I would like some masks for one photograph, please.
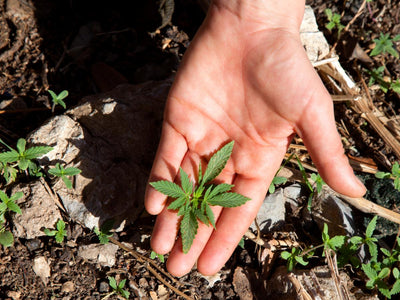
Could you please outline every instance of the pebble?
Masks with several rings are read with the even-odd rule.
[[[104,281],[102,281],[101,283],[100,281],[99,288],[99,292],[101,293],[105,293],[109,291],[109,283]]]
[[[62,285],[62,287],[61,292],[68,293],[70,293],[74,291],[75,287],[74,288],[74,283],[72,281],[68,281],[66,282]]]

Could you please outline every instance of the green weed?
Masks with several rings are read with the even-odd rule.
[[[72,183],[70,179],[66,176],[73,176],[77,175],[82,172],[81,171],[80,169],[73,167],[69,167],[65,169],[64,168],[63,166],[58,163],[56,163],[55,167],[51,169],[48,170],[49,174],[53,175],[62,179],[68,189],[71,189],[72,187]]]
[[[345,27],[342,23],[341,25],[341,15],[336,13],[333,13],[331,9],[327,8],[329,9],[325,9],[325,13],[329,22],[327,23],[325,27],[330,31],[331,31],[335,28],[336,28],[338,32],[338,36],[340,36],[341,32]]]
[[[386,53],[390,54],[396,58],[399,58],[399,54],[395,48],[393,46],[393,42],[398,41],[400,40],[400,35],[396,35],[394,38],[390,38],[390,37],[389,33],[386,34],[380,33],[380,37],[378,39],[374,39],[375,45],[374,49],[371,51],[370,56],[375,56],[381,54],[386,54]]]
[[[52,106],[52,112],[54,112],[54,109],[56,105],[60,105],[61,106],[65,109],[66,109],[66,105],[64,101],[62,100],[64,99],[68,96],[68,92],[67,90],[63,90],[60,94],[57,95],[56,93],[51,90],[48,90],[52,98],[53,105]]]
[[[65,229],[65,222],[61,219],[60,218],[57,222],[55,230],[50,230],[47,228],[44,229],[44,233],[48,236],[55,236],[55,238],[56,242],[60,244],[63,243],[64,239],[67,235],[67,231]]]
[[[116,294],[121,296],[127,299],[129,299],[129,297],[130,293],[126,290],[124,288],[126,283],[126,279],[121,280],[119,284],[117,284],[115,277],[110,276],[108,277],[109,281],[109,285],[113,290],[113,292],[107,296],[111,296],[112,294]]]

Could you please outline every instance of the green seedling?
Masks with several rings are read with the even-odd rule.
[[[7,182],[11,180],[15,180],[16,174],[16,165],[21,170],[28,170],[31,175],[38,175],[38,166],[31,160],[38,158],[52,150],[53,150],[53,147],[45,146],[36,146],[26,149],[26,140],[22,138],[17,141],[16,150],[7,145],[5,142],[0,139],[0,143],[6,146],[9,150],[0,154],[0,161],[2,164],[3,171],[3,175]]]
[[[52,112],[54,112],[54,109],[56,105],[60,105],[65,109],[66,109],[66,105],[64,101],[62,100],[64,99],[68,96],[68,92],[67,90],[63,90],[60,94],[57,95],[56,93],[51,90],[48,90],[52,98],[53,105],[52,106]]]
[[[314,174],[311,174],[310,178],[315,182],[316,186],[317,193],[321,193],[323,186],[324,185],[326,184],[323,180],[321,176],[318,174],[312,173]]]
[[[279,176],[276,175],[281,171],[281,169],[285,167],[285,166],[292,158],[294,154],[293,152],[284,162],[280,167],[276,173],[269,187],[269,193],[272,194],[275,192],[276,188],[277,185],[286,183],[287,182],[287,178]]]
[[[322,234],[322,239],[324,248],[323,257],[328,249],[334,250],[332,251],[337,251],[337,249],[343,246],[345,242],[346,237],[342,235],[334,236],[335,237],[330,237],[328,233],[328,226],[325,222]]]
[[[244,237],[242,237],[238,244],[239,247],[243,249],[246,247],[244,247],[245,241]]]
[[[393,165],[391,171],[391,173],[387,172],[377,172],[375,175],[375,177],[380,179],[387,178],[393,178],[394,180],[394,188],[400,191],[400,166],[398,162],[396,161]]]
[[[65,229],[65,222],[61,219],[60,218],[57,222],[56,226],[56,230],[50,230],[47,228],[44,229],[44,233],[48,236],[55,236],[55,238],[56,242],[60,244],[63,243],[64,239],[67,235],[67,233]]]
[[[157,256],[159,260],[163,263],[165,262],[165,260],[164,255],[156,253],[155,251],[151,251],[150,258],[154,260]]]
[[[121,281],[118,285],[115,278],[111,276],[108,277],[109,281],[109,285],[113,290],[113,292],[112,293],[107,295],[108,297],[112,295],[112,294],[116,294],[121,296],[127,299],[129,299],[129,297],[130,293],[126,290],[124,288],[126,283],[126,279],[121,280]]]
[[[365,70],[368,75],[370,75],[370,79],[369,80],[368,85],[371,86],[376,83],[378,83],[381,90],[385,93],[386,93],[390,90],[391,90],[396,93],[400,94],[400,80],[398,79],[394,81],[390,79],[388,81],[383,78],[385,68],[386,67],[382,66],[378,68],[374,68],[373,70]]]
[[[20,207],[14,202],[23,196],[23,192],[17,192],[9,198],[6,193],[0,190],[0,201],[1,199],[0,208],[0,242],[4,247],[8,247],[12,245],[14,240],[13,236],[11,232],[5,229],[5,222],[6,224],[5,214],[8,212],[14,212],[20,214],[22,213]]]
[[[72,183],[70,179],[66,176],[73,176],[77,175],[82,172],[81,171],[80,169],[73,167],[69,167],[65,169],[64,168],[63,166],[58,163],[56,163],[56,166],[48,171],[50,174],[61,178],[64,182],[67,188],[70,189],[72,188]]]
[[[293,270],[298,263],[304,266],[306,266],[309,262],[304,260],[303,255],[300,249],[298,248],[293,247],[291,250],[291,252],[285,251],[284,250],[281,254],[281,257],[286,260],[287,260],[287,268],[289,272],[293,271]]]
[[[287,178],[286,177],[276,176],[275,176],[272,181],[269,187],[269,193],[272,194],[274,193],[276,189],[276,185],[278,185],[283,184],[287,182]]]
[[[175,200],[167,208],[178,211],[178,216],[182,216],[180,224],[180,233],[182,240],[182,249],[184,253],[188,252],[197,233],[198,225],[198,220],[207,225],[211,224],[215,229],[215,218],[210,206],[235,207],[242,205],[251,199],[241,195],[230,191],[234,185],[224,183],[220,184],[213,184],[210,182],[218,176],[225,166],[232,153],[234,142],[232,141],[223,147],[211,157],[206,170],[203,175],[200,164],[199,168],[197,184],[191,182],[186,172],[180,167],[181,187],[173,182],[163,180],[155,182],[151,182],[150,185],[160,192]]]
[[[339,37],[341,33],[341,31],[346,27],[342,24],[341,23],[341,15],[336,13],[333,13],[331,9],[327,8],[329,9],[325,9],[325,13],[329,22],[326,24],[326,28],[330,31],[332,31],[332,29],[337,28],[338,34]]]
[[[109,231],[112,229],[115,222],[113,219],[110,219],[103,223],[99,230],[96,226],[94,229],[95,234],[97,235],[101,244],[107,244],[109,243],[109,239],[112,235],[113,234]]]
[[[385,280],[390,274],[390,269],[388,268],[384,268],[378,272],[371,266],[371,262],[367,264],[362,264],[362,269],[369,280],[367,281],[366,286],[367,288],[372,289],[378,289],[384,296],[389,298],[391,297],[389,288],[385,281]]]
[[[378,39],[374,39],[375,45],[374,49],[371,51],[370,56],[375,56],[381,54],[386,54],[386,53],[390,54],[396,58],[399,58],[399,54],[395,48],[393,46],[393,42],[398,41],[400,40],[400,35],[396,35],[394,38],[390,38],[390,37],[389,33],[386,34],[380,33],[380,37]]]

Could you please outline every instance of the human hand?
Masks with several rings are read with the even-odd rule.
[[[206,276],[216,273],[227,261],[256,215],[295,132],[302,138],[313,160],[325,182],[338,192],[354,197],[362,196],[366,189],[356,178],[344,154],[340,138],[336,130],[331,98],[310,63],[300,41],[298,32],[303,13],[304,1],[279,1],[262,0],[240,5],[240,1],[229,1],[226,7],[223,0],[214,2],[205,21],[186,53],[167,100],[161,139],[149,181],[163,180],[176,181],[180,166],[195,180],[199,163],[204,167],[213,153],[231,140],[235,141],[232,157],[216,181],[235,184],[234,191],[252,199],[243,206],[231,208],[212,207],[216,220],[216,231],[200,222],[197,235],[189,252],[184,255],[180,239],[176,239],[180,221],[175,211],[167,210],[167,197],[148,186],[144,204],[149,213],[158,214],[151,242],[152,249],[161,255],[171,251],[166,267],[172,275],[181,276],[190,271],[197,260],[197,269]],[[275,15],[285,3],[292,5],[295,12],[291,16]],[[253,6],[258,2],[269,5],[268,8]]]

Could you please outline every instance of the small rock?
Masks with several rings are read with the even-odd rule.
[[[139,287],[143,288],[145,289],[149,287],[149,285],[146,279],[142,277],[142,278],[139,279]]]
[[[8,291],[7,294],[7,296],[11,298],[13,300],[20,300],[21,298],[21,292],[15,291]]]
[[[41,246],[41,241],[38,239],[33,239],[31,240],[27,240],[25,244],[29,251],[33,252],[34,251],[41,248],[42,244]]]
[[[209,276],[202,275],[201,273],[198,273],[199,276],[207,280],[208,286],[207,284],[207,288],[212,288],[216,282],[221,281],[221,273],[217,273],[213,275]]]
[[[168,291],[165,287],[165,286],[161,284],[162,285],[159,285],[157,290],[158,298],[160,300],[165,300],[169,299],[169,295]]]
[[[261,232],[269,232],[273,228],[278,226],[284,223],[285,219],[286,211],[286,205],[297,206],[297,200],[301,195],[301,190],[302,188],[300,184],[296,183],[289,186],[283,189],[281,188],[277,189],[274,193],[267,196],[264,200],[258,212],[257,217],[257,221],[260,228]],[[255,231],[258,230],[254,222],[253,222],[250,228]]]
[[[69,281],[65,282],[62,286],[61,292],[68,293],[70,293],[74,291],[75,287],[73,282],[72,281]]]
[[[98,244],[89,244],[91,245],[86,245],[79,247],[78,252],[78,256],[79,256],[88,261],[98,263],[104,266],[112,267],[115,263],[116,259],[115,256],[119,246],[112,244],[108,244],[104,245]]]
[[[21,208],[22,214],[15,214],[13,218],[14,227],[13,232],[16,237],[30,239],[34,239],[42,236],[46,236],[42,229],[45,228],[54,228],[55,225],[58,219],[61,219],[61,215],[57,206],[40,181],[36,181],[28,184],[20,184],[13,188],[13,193],[19,191],[23,192],[24,196],[16,201]]]
[[[102,281],[101,283],[100,281],[99,288],[99,292],[101,293],[105,293],[109,291],[109,283],[104,281]]]
[[[51,272],[49,263],[48,262],[44,256],[39,256],[41,257],[36,257],[33,262],[33,270],[37,276],[39,276],[46,285]]]

